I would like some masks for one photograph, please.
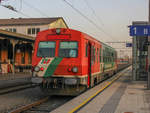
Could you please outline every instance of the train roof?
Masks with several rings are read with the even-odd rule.
[[[98,40],[87,34],[83,32],[79,31],[80,32],[83,34],[87,35],[88,36],[92,39],[100,43],[104,46],[115,51],[116,51],[114,48],[106,44],[105,43]]]

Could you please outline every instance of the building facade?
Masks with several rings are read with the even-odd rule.
[[[68,28],[67,24],[66,23],[62,17],[58,17],[54,18],[20,18],[14,19],[16,18],[6,19],[0,19],[0,29],[5,30],[12,32],[19,33],[26,35],[33,36],[31,37],[36,37],[36,34],[40,31],[41,31],[52,28]]]

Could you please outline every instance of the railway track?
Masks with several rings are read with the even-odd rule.
[[[27,110],[31,109],[31,108],[39,105],[49,100],[47,99],[50,97],[46,97],[44,98],[39,100],[35,102],[25,106],[23,106],[17,109],[10,112],[11,113],[20,113]]]
[[[72,99],[74,97],[70,97],[56,96],[52,96],[50,97],[46,97],[36,101],[32,103],[18,108],[14,110],[9,112],[10,113],[48,113],[53,110],[60,106],[61,105]]]
[[[32,88],[37,86],[37,85],[29,83],[30,84],[24,84],[12,86],[7,87],[3,88],[0,88],[0,95],[1,95],[13,92],[23,90],[28,88]]]

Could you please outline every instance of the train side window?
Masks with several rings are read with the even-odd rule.
[[[114,53],[112,53],[112,62],[114,62]]]
[[[85,56],[88,57],[88,43],[86,43],[85,48]]]
[[[105,62],[105,51],[103,49],[103,62]]]
[[[94,59],[94,63],[96,59],[96,51],[95,53],[96,50],[94,46],[93,50],[94,49],[93,57]]]
[[[99,61],[99,49],[97,47],[97,64]]]
[[[99,62],[101,62],[101,47],[99,50]]]
[[[91,50],[91,59],[93,65],[95,61],[95,55],[96,57],[95,53],[95,49],[93,45],[91,48],[92,52]]]
[[[96,59],[96,50],[94,46],[94,63]]]
[[[93,65],[93,46],[91,46],[91,61]]]

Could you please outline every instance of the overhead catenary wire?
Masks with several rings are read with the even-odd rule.
[[[43,16],[47,18],[52,18],[49,16],[45,13],[41,11],[41,10],[30,4],[26,1],[22,0],[24,4],[31,8],[32,9],[33,9],[37,12]],[[55,27],[58,22],[57,20],[55,23]]]
[[[22,15],[26,17],[31,18],[31,17],[25,14],[23,12],[21,12],[22,6],[23,4],[26,4],[29,7],[33,9],[42,15],[42,16],[49,17],[44,13],[42,11],[32,5],[22,0],[20,0],[20,7],[19,10],[17,10],[11,6],[12,8],[9,8],[4,5],[0,4],[2,6],[11,10],[14,11],[14,12],[19,13]],[[10,5],[9,5],[10,6]],[[13,8],[13,9],[12,9]]]
[[[48,18],[50,17],[44,13],[37,8],[30,4],[22,0],[20,2],[20,9],[18,10],[16,10],[13,6],[9,5],[4,5],[0,4],[2,6],[9,9],[10,10],[20,14],[26,17],[31,18],[33,18],[27,15],[22,12],[21,13],[22,5],[23,4],[25,4],[29,7],[33,9],[39,13],[43,16],[47,17]],[[57,20],[56,23],[57,25]]]
[[[31,17],[27,15],[22,12],[17,10],[13,7],[10,5],[4,5],[0,4],[0,6],[4,7],[12,11],[20,14],[26,17]]]
[[[100,27],[89,18],[85,15],[79,10],[76,8],[71,4],[67,1],[65,0],[61,0],[64,2],[68,5],[74,10],[78,13],[84,18],[92,24],[98,29],[106,35],[113,40],[114,39],[110,34],[106,32]]]
[[[43,12],[39,9],[35,7],[27,2],[23,0],[22,2],[28,6],[29,7],[33,9],[43,16],[48,17],[48,15]]]
[[[17,11],[17,12],[26,17],[31,18],[31,16],[25,14],[20,11]]]
[[[102,25],[104,26],[104,24],[101,19],[100,17],[99,19],[99,15],[98,17],[95,11],[91,6],[88,1],[89,0],[84,0],[84,1],[88,7],[92,12],[93,14],[96,18],[101,24]]]

